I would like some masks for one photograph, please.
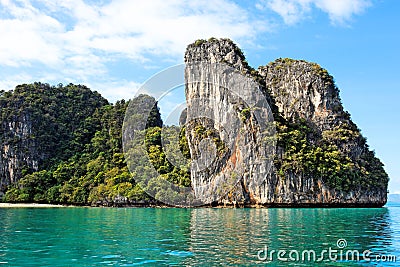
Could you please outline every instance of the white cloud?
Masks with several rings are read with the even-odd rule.
[[[105,81],[110,72],[108,63],[127,59],[139,65],[145,63],[151,66],[155,64],[152,60],[155,56],[170,59],[176,63],[182,60],[186,45],[199,38],[220,37],[229,37],[237,41],[251,41],[261,32],[268,29],[266,23],[253,17],[244,9],[228,0],[216,0],[211,3],[201,0],[182,1],[178,0],[153,0],[149,1],[133,0],[94,1],[88,2],[81,0],[0,0],[0,35],[2,40],[0,44],[0,80],[8,79],[1,74],[5,68],[12,69],[17,72],[24,68],[42,67],[35,72],[42,73],[47,72],[63,81],[75,81],[89,84],[100,77]],[[109,77],[113,82],[115,77]]]
[[[7,90],[15,88],[16,85],[27,83],[34,82],[33,77],[30,75],[26,73],[20,73],[22,74],[18,74],[7,76],[7,79],[0,79],[0,90]]]
[[[105,88],[114,88],[115,95],[127,98],[133,83],[128,77],[118,78],[111,75],[111,65],[123,60],[147,69],[153,68],[157,65],[175,64],[182,61],[186,45],[199,38],[220,37],[228,37],[240,43],[252,44],[261,34],[272,29],[276,31],[276,26],[269,23],[270,17],[252,13],[250,8],[236,4],[230,0],[216,0],[211,3],[207,1],[199,0],[184,1],[178,0],[121,0],[101,1],[69,0],[0,0],[0,84],[4,88],[17,81],[28,82],[17,78],[29,73],[29,81],[44,78],[52,78],[42,82],[67,82],[82,83],[94,86],[108,96],[113,95]],[[348,21],[351,17],[364,11],[371,3],[365,0],[260,0],[256,3],[257,9],[270,9],[280,15],[287,24],[294,24],[310,15],[314,8],[327,13],[334,24]],[[13,77],[5,73],[15,73]]]
[[[315,5],[322,10],[329,14],[330,19],[334,23],[338,23],[342,24],[345,23],[351,19],[353,15],[357,15],[363,13],[365,9],[371,6],[373,4],[368,0],[318,0],[320,1],[315,1]]]
[[[316,8],[328,14],[332,24],[345,24],[355,15],[361,14],[364,10],[372,5],[370,0],[261,0],[255,5],[259,9],[263,9],[268,8],[280,15],[286,24],[291,25],[295,24],[304,19],[310,16],[312,9]]]
[[[216,36],[222,37],[229,36],[234,39],[250,39],[255,37],[258,30],[255,25],[260,25],[253,21],[243,9],[227,0],[217,0],[211,5],[207,2],[199,0],[195,1],[157,0],[147,1],[116,0],[104,5],[88,4],[81,0],[60,1],[38,0],[43,8],[40,9],[27,0],[14,2],[2,0],[1,5],[12,19],[0,19],[0,33],[3,41],[0,45],[0,64],[15,66],[23,65],[35,61],[52,66],[73,57],[69,63],[74,65],[79,55],[83,59],[89,54],[96,54],[105,53],[106,57],[101,58],[103,63],[115,56],[127,57],[139,61],[146,61],[147,55],[156,54],[167,55],[181,58],[186,45],[198,38]],[[69,17],[65,22],[57,17]],[[86,63],[92,63],[93,56]]]
[[[31,5],[25,2],[21,5],[16,4],[16,2],[2,0],[1,4],[4,9],[3,12],[7,12],[10,17],[5,19],[0,19],[0,35],[2,40],[0,43],[0,61],[2,65],[14,66],[29,65],[34,61],[40,62],[48,65],[55,66],[59,61],[59,55],[60,49],[53,40],[57,37],[57,33],[62,30],[63,26],[55,19],[40,12]]]
[[[118,81],[98,81],[91,83],[84,84],[88,86],[88,87],[101,93],[103,97],[112,102],[123,99],[128,99],[134,97],[141,84],[130,81],[122,80]]]
[[[303,0],[292,0],[288,1],[284,0],[273,0],[267,2],[267,6],[274,11],[280,15],[283,19],[285,23],[291,25],[296,23],[302,19],[305,15],[306,13],[310,11],[310,1],[306,0],[302,1]]]

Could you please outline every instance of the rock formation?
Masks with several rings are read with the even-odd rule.
[[[38,169],[38,161],[40,157],[32,153],[36,145],[33,139],[28,137],[32,134],[32,122],[29,114],[23,113],[9,121],[3,121],[2,127],[5,131],[3,133],[3,138],[11,141],[7,142],[2,142],[2,146],[0,158],[0,192],[3,185],[7,185],[11,183],[17,182],[20,177],[23,170],[28,168],[37,171]]]
[[[381,206],[386,203],[388,178],[382,164],[369,149],[357,126],[352,122],[348,113],[344,111],[339,96],[339,91],[330,75],[317,64],[300,60],[280,59],[265,66],[259,67],[257,71],[249,67],[240,49],[230,39],[211,39],[207,41],[201,39],[188,46],[185,56],[186,70],[185,75],[187,104],[186,133],[193,162],[191,173],[192,185],[196,196],[206,202],[223,203],[257,204],[271,206],[310,206],[314,205],[329,206]],[[261,124],[273,121],[276,128],[276,140],[265,147],[265,137],[273,140],[271,128],[267,136],[263,135]],[[260,103],[262,97],[271,107],[263,122],[256,113],[256,106],[250,103]],[[235,71],[242,76],[246,84],[231,81]],[[225,71],[211,65],[219,64],[230,66]],[[276,144],[276,154],[270,147]],[[269,117],[273,112],[273,118]]]
[[[75,151],[82,149],[92,133],[93,129],[83,132],[75,131],[79,126],[83,127],[85,119],[94,113],[96,109],[108,103],[105,99],[100,96],[97,92],[93,92],[84,86],[74,85],[52,87],[47,84],[39,83],[18,85],[14,91],[2,92],[0,96],[1,119],[0,124],[0,193],[9,185],[18,182],[24,175],[48,168],[59,161],[70,156]]]

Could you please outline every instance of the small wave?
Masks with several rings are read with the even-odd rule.
[[[128,266],[135,266],[147,264],[156,263],[160,263],[164,262],[165,264],[165,261],[163,260],[144,260],[139,262],[133,263],[128,263],[120,265],[121,266],[127,267]]]
[[[171,250],[169,250],[161,254],[168,255],[182,257],[188,257],[193,255],[193,252],[187,251]]]
[[[123,256],[119,255],[106,255],[101,257],[103,258],[101,259],[111,259],[120,258]]]

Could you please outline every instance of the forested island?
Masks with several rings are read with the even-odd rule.
[[[143,132],[145,145],[150,161],[159,174],[147,187],[157,187],[157,181],[164,179],[178,186],[190,187],[199,177],[194,176],[189,165],[177,168],[167,160],[161,140],[179,133],[179,150],[189,160],[195,155],[195,146],[201,138],[213,137],[215,142],[219,140],[212,124],[201,121],[189,128],[163,125],[156,100],[149,95],[140,95],[130,100],[120,100],[112,104],[96,92],[83,85],[61,84],[53,86],[46,83],[19,84],[13,91],[0,91],[1,118],[0,123],[0,193],[2,202],[27,202],[103,206],[154,205],[162,204],[146,193],[153,189],[138,185],[136,181],[149,174],[144,167],[129,171],[123,151],[122,139],[124,118],[128,105],[133,102],[155,104]],[[311,205],[342,206],[381,206],[386,204],[388,177],[381,162],[368,147],[367,142],[342,106],[333,77],[316,63],[290,59],[279,59],[255,70],[248,65],[241,50],[229,39],[199,40],[188,46],[185,58],[186,63],[198,60],[206,61],[215,60],[224,62],[246,74],[257,82],[272,108],[276,130],[277,146],[273,171],[262,186],[253,190],[239,177],[240,184],[223,198],[224,203],[258,204],[268,206],[307,206]],[[256,135],[250,130],[253,122],[250,109],[244,106],[234,106],[233,108],[241,122],[244,138],[248,134]],[[236,174],[240,164],[246,166],[252,163],[244,154],[240,161],[232,156],[244,151],[239,142],[235,151],[222,151],[219,157],[234,161]],[[207,92],[212,100],[225,91],[211,86]],[[187,98],[202,88],[194,86],[186,89]],[[212,200],[216,204],[220,204],[222,200]],[[214,174],[209,170],[208,176],[212,178]]]
[[[122,100],[112,104],[95,92],[82,85],[62,85],[52,86],[41,83],[19,85],[13,91],[1,92],[0,102],[2,123],[1,136],[3,152],[1,159],[1,184],[4,195],[2,200],[6,202],[25,202],[56,203],[82,205],[113,205],[133,203],[152,203],[152,199],[135,183],[134,176],[128,171],[122,149],[122,125],[128,102]],[[171,179],[176,179],[183,184],[190,184],[188,173],[176,173],[166,160],[161,148],[161,130],[162,122],[157,107],[153,116],[149,121],[147,136],[149,155],[157,166]],[[146,100],[155,101],[151,96],[142,95],[133,100]],[[172,125],[171,130],[175,130]]]

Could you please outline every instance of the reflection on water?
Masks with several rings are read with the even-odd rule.
[[[190,266],[205,265],[252,265],[266,263],[257,259],[257,252],[267,246],[268,250],[310,250],[321,251],[330,247],[337,249],[337,239],[347,240],[347,249],[363,251],[369,249],[375,254],[391,254],[400,256],[400,207],[394,207],[377,209],[195,209],[164,209],[142,208],[105,209],[97,208],[33,209],[0,209],[0,262],[16,266],[28,265],[33,266],[61,266],[72,265],[76,266],[101,265],[127,266],[140,265],[156,266],[161,265]],[[329,262],[330,266],[350,266],[357,263],[341,262]],[[309,262],[291,262],[293,266],[310,266]],[[268,266],[291,264],[277,261],[272,261]],[[387,262],[378,266],[391,266]],[[360,263],[369,266],[377,263]]]
[[[394,241],[394,237],[400,237],[398,220],[400,216],[397,209],[389,211],[386,207],[381,209],[247,209],[241,210],[229,209],[225,210],[213,209],[200,209],[192,210],[191,221],[191,235],[190,244],[192,251],[196,257],[191,259],[187,259],[188,264],[201,264],[206,258],[214,263],[243,264],[260,263],[257,257],[257,252],[267,246],[269,251],[282,249],[287,251],[294,250],[300,251],[313,249],[318,252],[328,248],[337,249],[337,239],[345,239],[347,243],[347,249],[363,251],[368,249],[376,253],[396,254],[400,251],[399,244]],[[396,220],[391,217],[391,212],[395,216]],[[339,266],[345,263],[335,263]]]

